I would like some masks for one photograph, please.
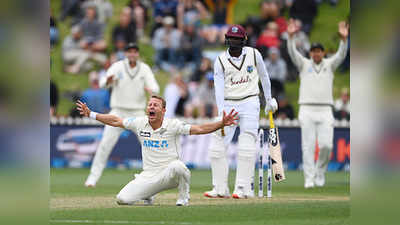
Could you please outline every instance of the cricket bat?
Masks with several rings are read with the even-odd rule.
[[[282,157],[279,139],[278,129],[275,126],[273,118],[273,114],[270,110],[269,115],[270,126],[269,133],[269,150],[271,159],[272,169],[273,174],[275,182],[279,182],[286,179],[283,167]]]

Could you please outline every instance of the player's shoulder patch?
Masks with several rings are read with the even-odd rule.
[[[136,118],[137,117],[127,117],[129,118],[125,118],[123,121],[123,126],[128,129],[132,128],[134,125]]]
[[[132,122],[137,119],[135,118],[137,117],[129,117],[131,118],[127,118],[127,122]]]

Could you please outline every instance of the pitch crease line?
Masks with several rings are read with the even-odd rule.
[[[51,223],[77,223],[96,224],[100,223],[103,224],[169,224],[186,225],[190,225],[194,223],[187,222],[183,222],[163,221],[152,221],[154,222],[148,221],[122,221],[104,220],[50,220]]]

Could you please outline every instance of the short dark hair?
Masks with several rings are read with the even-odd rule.
[[[318,42],[315,42],[311,44],[310,51],[312,51],[316,49],[319,49],[323,51],[325,50],[323,45],[322,44]]]
[[[166,103],[165,99],[160,96],[156,95],[152,95],[151,98],[155,98],[161,100],[162,102],[162,107],[165,108],[166,108]]]
[[[137,49],[135,50],[139,51],[139,45],[138,47],[137,43],[129,42],[131,43],[128,43],[125,47],[125,51],[127,51],[131,49]]]

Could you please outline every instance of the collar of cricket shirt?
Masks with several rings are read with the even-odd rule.
[[[246,55],[246,51],[244,47],[242,49],[241,55],[237,57],[231,56],[229,52],[229,48],[227,49],[225,53],[226,53],[227,58],[229,61],[229,59],[234,61],[238,61],[242,60],[242,58]]]
[[[161,125],[161,127],[160,127],[155,130],[152,128],[148,120],[147,118],[146,126],[150,128],[154,133],[160,133],[161,135],[167,130],[167,126],[169,121],[166,117],[165,119],[164,117],[163,122]]]
[[[323,68],[324,64],[324,59],[322,59],[322,61],[318,64],[316,64],[312,59],[312,66],[314,70],[317,74],[319,74]]]
[[[130,67],[129,61],[126,57],[123,62],[124,66],[124,68],[126,72],[129,76],[131,79],[135,78],[138,73],[140,69],[140,65],[141,63],[138,59],[136,62],[136,66],[133,68]]]
[[[240,71],[243,65],[246,58],[246,55],[245,48],[243,48],[240,56],[238,57],[231,56],[229,53],[229,48],[227,51],[226,49],[227,59],[232,66],[236,68],[236,69]],[[231,61],[241,61],[240,65],[238,66],[233,62]]]

